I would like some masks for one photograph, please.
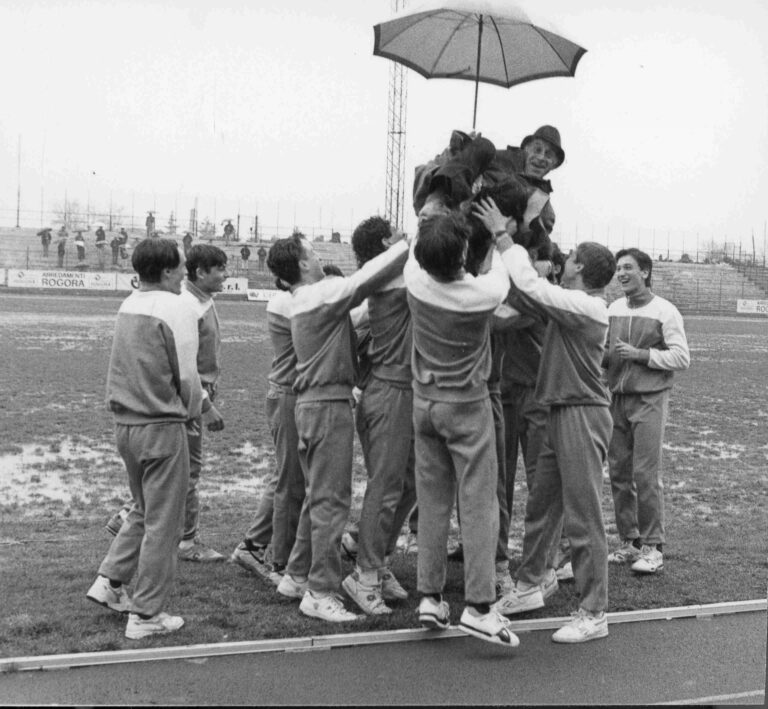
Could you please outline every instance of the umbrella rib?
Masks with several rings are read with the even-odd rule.
[[[568,66],[567,62],[559,52],[555,48],[549,40],[540,30],[537,26],[531,24],[530,27],[534,30],[551,49],[557,56],[560,60],[564,66]],[[581,55],[577,55],[576,64]],[[571,68],[569,65],[569,71]]]
[[[509,74],[506,59],[506,55],[504,45],[501,38],[499,29],[494,17],[490,16],[487,16],[490,20],[492,24],[499,42],[499,45],[502,57],[506,80],[506,83],[509,84]]]
[[[461,22],[456,25],[448,38],[444,43],[442,48],[432,65],[430,70],[431,74],[435,72],[435,68],[443,56],[453,38],[457,33],[468,21],[468,16],[463,16]]]

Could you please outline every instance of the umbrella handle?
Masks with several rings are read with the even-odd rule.
[[[474,105],[472,131],[475,131],[476,121],[479,84],[479,78],[481,58],[481,46],[483,30],[483,14],[478,15],[479,21],[476,70],[475,94],[474,99]]]

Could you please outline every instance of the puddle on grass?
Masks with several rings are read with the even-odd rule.
[[[24,516],[42,514],[54,507],[62,507],[113,504],[115,499],[125,499],[129,495],[127,479],[122,462],[113,445],[79,441],[70,437],[46,443],[15,445],[8,453],[0,453],[0,505],[18,510]],[[205,456],[200,484],[201,495],[208,498],[231,496],[249,501],[249,505],[263,493],[274,465],[271,449],[246,441],[231,452],[223,466],[221,457]]]

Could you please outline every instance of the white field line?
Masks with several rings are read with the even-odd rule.
[[[738,700],[753,698],[765,697],[765,689],[731,694],[702,697],[672,701],[667,701],[654,704],[655,705],[697,705],[720,704],[726,702],[734,702]]]
[[[335,647],[429,640],[439,640],[467,636],[453,625],[445,631],[413,629],[330,635],[304,638],[246,641],[144,649],[8,658],[0,658],[0,673],[29,670],[60,669],[88,666],[175,659],[189,659],[228,655],[318,650],[326,650]],[[608,614],[609,623],[625,623],[688,617],[702,617],[740,613],[767,611],[768,599],[757,600],[611,613]],[[558,628],[571,619],[564,617],[512,621],[510,627],[513,632],[525,632]]]

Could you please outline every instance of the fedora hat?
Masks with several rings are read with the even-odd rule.
[[[525,148],[527,143],[536,138],[543,140],[550,144],[556,152],[559,161],[557,167],[558,167],[564,162],[565,154],[561,146],[561,140],[559,131],[553,126],[545,125],[540,127],[531,135],[526,136],[521,143],[521,148]]]

